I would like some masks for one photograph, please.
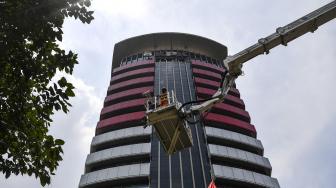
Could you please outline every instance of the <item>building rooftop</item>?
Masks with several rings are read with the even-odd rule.
[[[225,59],[227,55],[227,47],[213,40],[203,37],[195,35],[183,33],[169,32],[165,32],[161,33],[154,33],[142,35],[126,39],[115,44],[114,49],[112,64],[112,69],[119,66],[122,59],[123,58],[133,54],[142,53],[146,51],[169,50],[169,49],[176,50],[181,50],[200,54],[209,56],[209,57],[221,60]]]

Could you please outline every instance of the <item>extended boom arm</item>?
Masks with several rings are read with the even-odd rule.
[[[290,42],[295,39],[309,32],[314,32],[320,26],[336,17],[336,1],[333,1],[328,4],[314,11],[291,23],[283,27],[276,28],[276,32],[264,38],[259,39],[257,43],[236,54],[232,56],[228,56],[224,61],[230,68],[230,73],[234,73],[240,72],[242,64],[255,57],[264,53],[268,54],[271,49],[281,44],[286,46]]]
[[[189,110],[185,110],[186,116],[195,113],[201,113],[211,108],[214,104],[222,102],[230,89],[233,85],[237,77],[242,74],[242,65],[249,60],[257,56],[265,53],[268,54],[271,49],[281,44],[286,46],[290,42],[295,39],[309,32],[314,32],[320,26],[336,17],[336,1],[333,1],[328,4],[314,11],[291,23],[283,27],[276,28],[276,32],[264,38],[259,39],[257,43],[236,54],[232,56],[228,56],[224,61],[224,64],[227,70],[223,76],[222,81],[220,87],[216,93],[212,97],[212,98],[200,104],[191,106]]]

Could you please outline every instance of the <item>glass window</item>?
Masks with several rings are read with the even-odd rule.
[[[152,52],[148,51],[146,52],[144,52],[143,55],[145,57],[152,56]]]
[[[181,51],[181,55],[184,57],[188,57],[189,55],[189,53],[185,51]]]
[[[211,59],[212,64],[216,64],[216,60],[215,59]]]
[[[132,63],[137,61],[137,55],[133,55],[132,58]]]
[[[138,61],[144,60],[143,59],[143,54],[141,53],[140,52],[137,56]]]
[[[222,65],[221,61],[217,60],[216,61],[216,65],[220,67],[222,66]]]
[[[196,59],[195,54],[194,53],[190,53],[190,58],[192,59]]]
[[[201,60],[200,55],[198,54],[194,55],[196,56],[196,60]]]
[[[206,62],[210,64],[212,64],[211,58],[207,57],[206,58]]]
[[[131,62],[131,57],[129,57],[131,56],[127,57],[127,64],[130,64]]]
[[[126,58],[123,58],[121,62],[121,65],[125,65],[126,63]]]
[[[203,55],[201,55],[201,59],[202,61],[206,61],[206,57]]]

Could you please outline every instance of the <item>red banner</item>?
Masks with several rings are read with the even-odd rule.
[[[212,180],[209,185],[208,188],[216,188],[215,182]]]

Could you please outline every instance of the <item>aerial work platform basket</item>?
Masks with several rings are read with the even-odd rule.
[[[155,129],[156,134],[158,137],[166,152],[170,155],[176,152],[192,146],[192,139],[191,130],[188,124],[185,119],[180,117],[179,110],[182,104],[178,102],[175,95],[173,91],[169,92],[163,89],[164,92],[159,96],[151,97],[147,95],[146,107],[146,111],[147,125],[152,125]]]

